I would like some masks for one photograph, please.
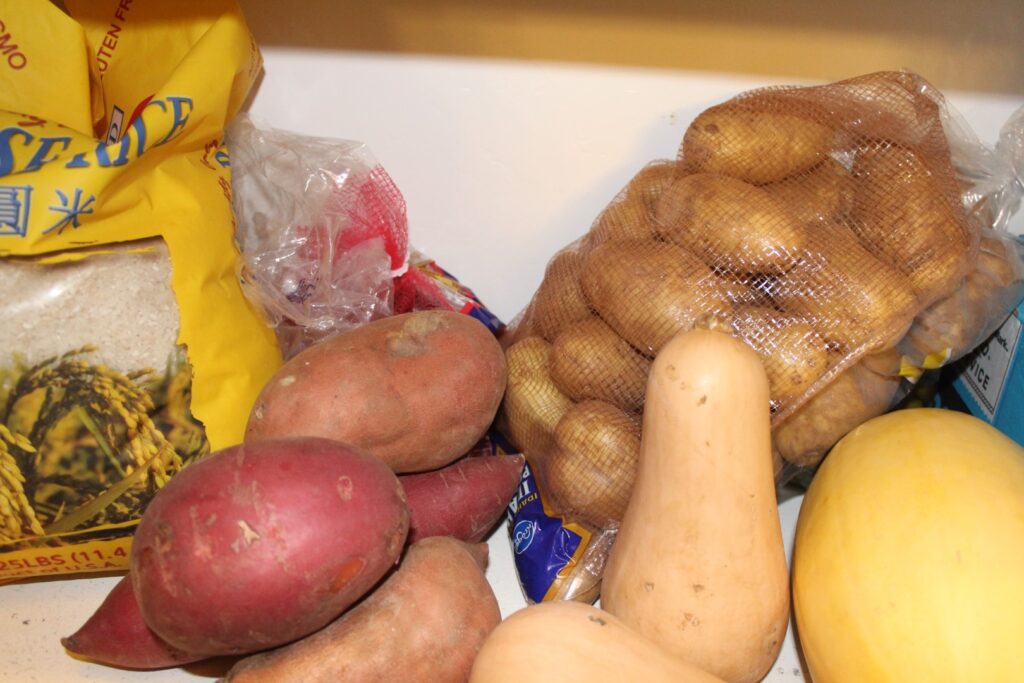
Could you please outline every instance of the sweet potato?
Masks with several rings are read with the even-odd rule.
[[[467,680],[474,661],[485,639],[501,620],[498,603],[483,573],[487,549],[484,545],[471,546],[450,537],[430,537],[412,544],[397,571],[364,601],[316,634],[280,649],[242,659],[227,674],[228,683],[341,681],[361,683],[428,681],[432,683],[460,683]]]
[[[154,496],[137,527],[130,556],[130,577],[146,623],[167,643],[186,652],[207,655],[243,654],[289,642],[323,627],[375,585],[399,557],[408,531],[408,509],[399,479],[386,465],[365,452],[325,439],[303,438],[256,442],[223,449],[185,468]]]
[[[408,502],[410,518],[408,545],[426,537],[443,535],[474,543],[479,542],[501,518],[511,497],[521,480],[524,458],[518,455],[466,456],[444,468],[430,472],[402,475],[400,479]],[[73,654],[107,665],[136,669],[157,669],[177,666],[206,658],[178,650],[161,639],[145,624],[129,578],[125,577],[117,583],[97,610],[81,628],[60,642]]]
[[[502,516],[513,494],[519,485],[525,460],[522,455],[480,455],[464,457],[448,466],[432,472],[402,475],[400,479],[407,499],[410,513],[409,545],[429,536],[451,536],[467,542],[480,542]]]
[[[448,464],[468,451],[484,434],[494,418],[505,387],[505,358],[499,342],[485,326],[472,317],[449,311],[432,310],[409,313],[382,319],[327,339],[294,356],[271,378],[254,405],[246,430],[246,441],[287,436],[312,436],[334,439],[368,451],[398,472],[427,471]]]
[[[187,653],[168,644],[158,636],[146,625],[133,591],[130,579],[126,576],[117,582],[111,591],[90,618],[73,634],[61,640],[62,645],[71,653],[99,663],[119,667],[146,670],[174,667],[200,660],[205,656]]]

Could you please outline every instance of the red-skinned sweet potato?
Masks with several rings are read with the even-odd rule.
[[[351,683],[376,683],[422,681],[434,683],[460,683],[467,680],[474,660],[487,636],[501,620],[498,603],[483,573],[487,551],[486,545],[469,545],[450,537],[430,537],[411,545],[397,570],[365,600],[319,632],[277,650],[248,657],[235,664],[227,676],[228,683],[289,682],[313,683],[340,681]]]
[[[381,319],[324,340],[293,357],[272,377],[256,400],[246,428],[246,442],[285,436],[315,436],[333,439],[365,449],[391,466],[395,472],[429,471],[450,463],[466,452],[482,437],[494,418],[505,387],[505,358],[497,340],[484,325],[472,317],[449,311],[433,310],[409,313]]]
[[[209,655],[245,654],[294,640],[321,628],[370,590],[397,561],[408,531],[408,509],[400,482],[386,465],[363,451],[324,439],[303,438],[263,441],[223,449],[185,468],[154,496],[135,533],[130,560],[130,576],[145,621],[154,632],[172,646],[190,653]]]
[[[449,535],[467,542],[480,542],[502,516],[513,494],[520,483],[525,460],[522,455],[480,455],[464,457],[445,467],[434,471],[400,476],[410,510],[410,526],[408,544],[429,536]]]
[[[410,521],[407,545],[431,536],[449,536],[471,543],[479,542],[504,514],[507,504],[520,482],[524,459],[522,455],[476,455],[464,457],[447,467],[430,472],[399,476],[408,502]],[[76,633],[62,640],[65,647],[74,654],[108,665],[140,669],[156,669],[176,666],[206,658],[183,652],[165,642],[145,624],[129,578],[125,577],[117,583],[97,610]]]
[[[107,665],[133,669],[147,670],[174,667],[203,659],[203,655],[193,655],[175,648],[164,641],[146,625],[131,585],[130,580],[127,576],[118,581],[93,615],[73,634],[61,640],[65,648],[73,654]]]

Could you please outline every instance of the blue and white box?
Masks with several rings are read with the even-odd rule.
[[[1024,346],[1022,316],[1023,302],[1021,302],[1000,328],[978,348],[954,366],[952,382],[940,394],[940,404],[944,407],[965,411],[987,421],[1024,446]]]

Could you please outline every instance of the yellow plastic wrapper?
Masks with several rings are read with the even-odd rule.
[[[236,3],[220,1],[68,0],[62,9],[46,0],[0,3],[0,287],[0,494],[0,582],[34,575],[111,570],[126,567],[132,532],[153,493],[192,459],[241,441],[247,415],[260,388],[282,362],[272,329],[242,292],[231,202],[230,166],[222,130],[241,107],[261,69],[261,57]]]

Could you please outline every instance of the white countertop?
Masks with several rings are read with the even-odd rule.
[[[411,243],[471,288],[501,318],[508,321],[528,302],[551,255],[587,230],[594,217],[637,170],[650,160],[673,156],[687,124],[701,109],[768,80],[718,75],[538,64],[265,50],[266,73],[251,111],[267,125],[306,133],[365,141],[396,182],[408,204]],[[78,628],[99,605],[117,576],[86,576],[0,586],[0,680],[17,682],[132,681],[169,682],[208,678],[217,674],[200,666],[154,672],[123,671],[72,659],[58,641]],[[985,143],[993,143],[1003,122],[1024,102],[1021,98],[958,93],[948,96]],[[490,538],[491,564],[487,572],[505,616],[526,604],[516,580],[508,538],[502,528]],[[791,636],[767,681],[801,680],[800,665]],[[779,507],[784,530],[790,543],[801,498],[792,496]]]

